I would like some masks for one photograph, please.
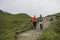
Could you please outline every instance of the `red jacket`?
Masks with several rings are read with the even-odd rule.
[[[32,22],[36,22],[37,20],[35,16],[32,18]]]

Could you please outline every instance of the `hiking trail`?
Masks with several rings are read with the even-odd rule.
[[[41,32],[40,33],[41,34],[36,34],[39,33],[38,30],[39,29],[36,30],[32,30],[25,32],[24,32],[20,34],[18,34],[17,39],[18,40],[35,40],[41,35],[43,31]],[[43,30],[45,30],[51,22],[50,22],[45,19],[42,21],[44,21],[44,25]],[[37,27],[40,25],[38,23]]]

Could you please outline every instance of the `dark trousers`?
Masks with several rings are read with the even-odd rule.
[[[33,22],[33,29],[36,29],[36,22]]]
[[[40,24],[40,29],[43,30],[43,26],[44,25]]]

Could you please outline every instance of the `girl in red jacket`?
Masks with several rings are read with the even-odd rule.
[[[33,29],[37,29],[36,28],[37,19],[35,15],[32,19],[33,27]]]

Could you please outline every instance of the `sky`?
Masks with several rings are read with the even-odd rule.
[[[38,18],[40,15],[41,14],[43,16],[51,15],[55,13],[60,12],[60,0],[0,0],[0,10],[6,11],[13,14],[23,13],[27,13],[29,15],[33,17],[35,14]]]

